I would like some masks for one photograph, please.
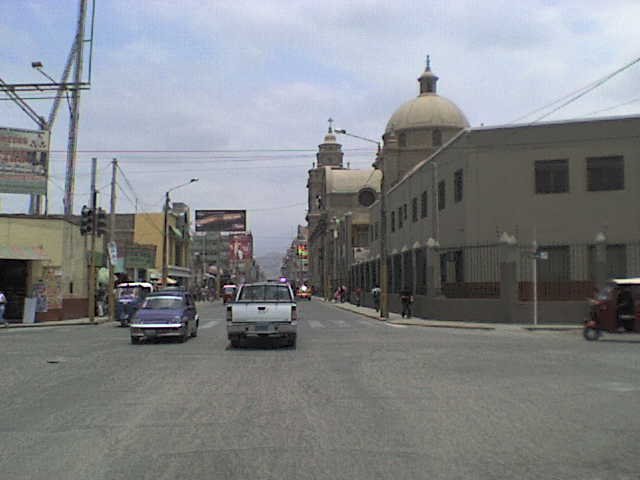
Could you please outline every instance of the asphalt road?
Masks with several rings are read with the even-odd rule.
[[[244,479],[639,479],[640,469],[640,336],[618,336],[587,344],[576,332],[476,331],[392,326],[339,310],[320,302],[302,303],[297,349],[273,348],[261,343],[230,351],[225,335],[222,305],[199,306],[202,323],[199,336],[183,344],[165,342],[136,346],[129,344],[128,330],[112,325],[0,330],[0,479],[14,479]]]

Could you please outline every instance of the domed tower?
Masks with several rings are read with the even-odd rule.
[[[426,68],[418,79],[419,85],[419,96],[401,105],[393,114],[387,124],[383,138],[385,144],[382,164],[384,169],[386,189],[390,187],[395,183],[418,162],[428,157],[461,130],[469,127],[469,123],[464,114],[455,103],[437,93],[438,76],[431,71],[429,55],[427,57]],[[388,142],[390,136],[395,136],[394,142]]]
[[[324,138],[324,142],[319,145],[319,150],[316,155],[317,161],[317,167],[320,168],[326,166],[337,168],[343,168],[343,158],[344,154],[341,149],[342,145],[337,143],[335,135],[332,128],[333,119],[330,119],[328,131]]]

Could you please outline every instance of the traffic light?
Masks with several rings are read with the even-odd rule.
[[[96,222],[96,232],[98,236],[106,235],[108,229],[107,222],[107,214],[105,210],[101,208],[98,208]]]
[[[93,229],[93,223],[94,217],[92,209],[85,205],[81,209],[81,219],[80,230],[82,235],[88,235],[92,233]]]

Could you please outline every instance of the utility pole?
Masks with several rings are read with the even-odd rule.
[[[75,86],[72,90],[71,94],[70,109],[70,120],[67,153],[67,158],[65,182],[64,213],[66,217],[72,216],[74,197],[75,173],[77,140],[79,121],[80,87],[82,78],[85,19],[87,8],[87,0],[80,0],[79,12],[75,42],[75,52],[76,60],[74,66],[74,72],[73,82]]]
[[[168,244],[167,246],[168,238],[168,215],[170,203],[169,192],[168,190],[165,194],[165,199],[163,213],[164,213],[163,228],[163,235],[162,264],[162,283],[161,281],[162,288],[166,288],[168,280]]]
[[[116,158],[112,158],[112,165],[111,193],[110,204],[110,213],[109,220],[108,241],[107,245],[109,250],[115,241],[116,211],[116,179],[118,163]],[[109,261],[108,294],[108,299],[109,321],[115,321],[115,294],[113,282],[114,270],[114,265],[109,254]]]
[[[97,195],[96,184],[97,158],[92,158],[91,175],[91,204],[92,218],[91,216],[92,225],[89,256],[89,283],[88,287],[89,313],[89,318],[91,323],[95,323],[95,289],[96,285],[95,258],[95,251],[97,223]]]
[[[380,265],[379,269],[380,275],[380,284],[379,286],[381,290],[380,307],[380,318],[385,319],[389,317],[388,303],[389,295],[389,291],[387,253],[386,239],[387,235],[386,198],[385,185],[384,170],[380,169],[382,175],[380,189]]]

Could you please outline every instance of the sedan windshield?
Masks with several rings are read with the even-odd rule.
[[[183,302],[181,297],[172,297],[165,296],[161,297],[151,297],[147,298],[142,307],[144,309],[171,309],[173,310],[181,308],[183,306]]]

